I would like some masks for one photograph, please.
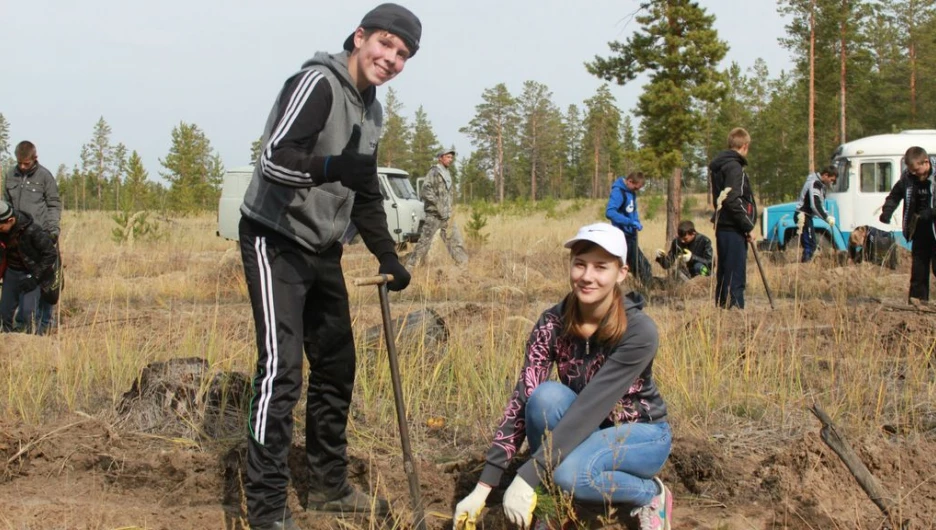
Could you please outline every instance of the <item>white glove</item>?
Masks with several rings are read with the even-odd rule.
[[[690,250],[686,249],[684,249],[682,254],[679,258],[682,262],[688,264],[691,260],[693,255],[692,254]]]
[[[473,491],[461,501],[456,506],[453,518],[453,530],[465,529],[469,530],[474,529],[478,518],[485,505],[486,499],[491,491],[491,487],[482,483],[478,483]]]
[[[829,227],[834,227],[836,223],[836,221],[835,217],[830,215],[830,216],[827,217],[826,222],[831,226]]]
[[[666,252],[662,249],[656,249],[656,256],[657,258],[661,258],[665,256]]]
[[[503,505],[505,514],[508,520],[522,529],[526,529],[530,528],[534,509],[536,505],[537,497],[533,488],[520,477],[516,476],[508,488],[505,492],[503,499]]]

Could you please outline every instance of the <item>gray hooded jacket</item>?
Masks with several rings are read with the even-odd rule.
[[[328,182],[324,179],[328,156],[340,154],[347,144],[356,123],[361,127],[360,154],[374,154],[382,127],[382,109],[373,86],[362,95],[351,80],[347,69],[348,53],[331,54],[320,52],[303,65],[302,69],[287,80],[268,117],[262,138],[264,149],[256,166],[241,208],[242,215],[279,233],[314,252],[321,252],[339,241],[352,219],[352,209],[357,210],[355,193],[338,182]],[[328,83],[330,107],[319,114],[328,114],[323,127],[313,135],[288,159],[278,156],[277,150],[298,133],[304,105],[319,83]],[[357,226],[363,237],[371,233],[374,237],[364,239],[369,249],[377,256],[394,250],[383,212],[375,174],[374,193],[365,198],[358,193],[357,202],[377,205],[379,212],[369,207],[367,226]]]

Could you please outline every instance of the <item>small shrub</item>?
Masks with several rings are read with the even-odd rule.
[[[698,206],[698,201],[696,197],[690,196],[683,199],[682,204],[682,217],[687,219],[692,217],[692,213],[694,209]]]
[[[661,195],[652,195],[647,198],[646,207],[643,217],[646,221],[654,220],[664,204],[664,197]]]
[[[480,245],[488,242],[489,234],[484,234],[481,232],[487,224],[487,216],[478,209],[472,209],[470,218],[465,227],[466,234],[469,240]]]
[[[157,241],[162,238],[163,234],[160,230],[157,222],[148,220],[149,212],[145,211],[139,211],[131,214],[128,210],[115,213],[112,217],[113,221],[118,225],[112,229],[112,240],[119,244],[127,244],[132,246],[135,240],[152,241]]]

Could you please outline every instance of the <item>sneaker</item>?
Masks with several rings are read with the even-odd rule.
[[[631,511],[631,517],[638,517],[640,530],[670,530],[671,526],[672,498],[671,493],[656,476],[654,480],[659,486],[661,493],[653,498],[649,504],[635,509]]]
[[[340,498],[329,500],[319,500],[314,493],[309,495],[309,501],[306,507],[308,511],[324,512],[329,513],[363,513],[372,514],[376,516],[383,516],[388,514],[390,510],[390,506],[388,501],[378,496],[371,496],[353,487],[350,493]]]
[[[284,520],[261,525],[251,525],[249,530],[300,530],[299,526],[295,523],[291,517]]]

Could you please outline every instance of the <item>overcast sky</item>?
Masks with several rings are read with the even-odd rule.
[[[0,41],[6,74],[0,85],[0,111],[11,125],[11,144],[27,138],[38,145],[40,161],[54,173],[60,164],[78,165],[81,145],[90,140],[94,124],[102,115],[112,128],[112,140],[140,153],[151,178],[158,179],[159,161],[169,151],[171,130],[182,121],[199,125],[229,168],[249,163],[249,144],[261,134],[266,115],[283,81],[318,50],[336,51],[375,1],[324,0],[86,0],[82,2],[32,0],[12,13],[13,2],[2,2],[0,13],[5,22]],[[517,96],[525,80],[534,80],[547,85],[560,109],[592,97],[601,82],[587,73],[582,64],[597,55],[608,56],[608,41],[624,41],[638,27],[630,16],[640,4],[637,0],[409,0],[402,2],[423,21],[421,49],[390,84],[405,105],[404,113],[409,119],[422,104],[441,142],[467,154],[471,148],[469,140],[457,131],[471,120],[483,90],[502,82]],[[734,61],[747,70],[758,57],[766,59],[772,77],[791,68],[790,54],[776,42],[784,33],[784,21],[776,11],[776,0],[709,0],[701,3],[716,17],[716,29],[730,47],[724,66]],[[611,87],[620,109],[628,113],[634,108],[642,83]]]

